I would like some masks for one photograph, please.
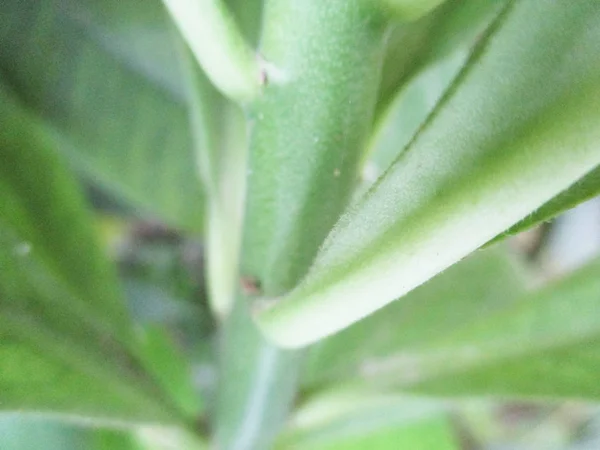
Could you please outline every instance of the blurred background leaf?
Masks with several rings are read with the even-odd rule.
[[[197,232],[202,229],[202,197],[193,150],[176,56],[170,37],[171,30],[158,0],[138,1],[9,0],[3,3],[0,18],[0,73],[4,82],[11,86],[25,105],[52,128],[60,139],[60,150],[86,178],[126,202],[142,216],[158,218],[176,227]],[[125,17],[135,18],[126,22]]]
[[[0,447],[4,450],[37,450],[41,449],[50,450],[145,450],[135,443],[134,437],[128,432],[123,430],[95,429],[83,426],[58,422],[38,417],[23,417],[16,415],[0,415]]]
[[[394,100],[401,95],[404,88],[409,85],[412,79],[431,66],[456,54],[471,50],[482,34],[502,8],[507,0],[448,0],[431,13],[412,23],[395,23],[389,35],[383,70],[376,117],[381,118]]]
[[[2,88],[0,143],[4,163],[0,167],[0,297],[0,334],[2,338],[0,365],[0,403],[4,410],[47,412],[111,420],[163,422],[174,423],[183,417],[142,369],[136,357],[135,335],[114,271],[101,252],[92,222],[78,186],[58,155],[56,135],[21,106],[11,92]]]
[[[294,412],[286,429],[278,442],[277,449],[327,450],[332,449],[360,449],[389,450],[401,448],[408,448],[418,450],[456,450],[460,448],[451,423],[442,405],[433,401],[386,393],[384,394],[339,387],[333,390],[317,393],[311,396]]]
[[[511,307],[469,325],[454,334],[424,348],[420,356],[412,353],[415,372],[413,380],[392,375],[394,382],[431,395],[475,395],[508,397],[569,398],[594,400],[600,398],[600,389],[597,382],[597,373],[600,343],[600,321],[595,313],[600,295],[600,259],[596,259],[567,277],[525,297]],[[429,365],[434,359],[436,368]]]

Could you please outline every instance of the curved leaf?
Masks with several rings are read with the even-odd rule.
[[[502,8],[507,0],[448,0],[442,6],[430,14],[413,23],[405,24],[398,24],[391,29],[384,61],[382,78],[376,114],[378,121],[387,112],[388,108],[407,83],[424,70],[457,51],[463,51],[471,49],[490,23]]]
[[[452,88],[408,148],[369,192],[349,209],[329,235],[307,277],[290,295],[257,313],[258,320],[264,331],[280,344],[288,346],[306,345],[353,323],[408,292],[487,242],[569,187],[600,164],[600,129],[597,125],[600,99],[600,9],[594,0],[579,1],[576,5],[546,0],[528,0],[510,3],[476,51]]]
[[[196,146],[197,157],[201,167],[200,172],[207,196],[205,235],[206,245],[206,269],[210,304],[214,313],[223,319],[230,312],[234,299],[238,272],[246,182],[247,162],[247,124],[242,111],[219,94],[201,70],[187,47],[182,41],[182,60],[189,90],[189,110]]]
[[[188,0],[162,0],[166,7],[197,60],[212,83],[225,95],[236,101],[245,102],[251,101],[260,93],[262,85],[259,60],[245,40],[231,12],[223,0],[210,0],[206,1]]]
[[[404,352],[411,352],[444,338],[469,323],[482,320],[514,303],[525,292],[524,268],[499,247],[482,252],[479,252],[456,264],[413,291],[400,301],[394,303],[335,335],[323,340],[310,349],[304,380],[309,386],[345,379],[352,379],[369,372],[371,366],[378,366],[378,361],[392,360]]]

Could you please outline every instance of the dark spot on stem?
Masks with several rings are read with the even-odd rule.
[[[248,276],[241,276],[240,281],[241,289],[244,295],[251,296],[256,296],[261,294],[261,286],[259,281],[255,278]]]
[[[259,79],[261,86],[265,86],[268,85],[269,81],[268,75],[264,58],[259,54],[257,54],[257,58],[259,67],[260,68]]]

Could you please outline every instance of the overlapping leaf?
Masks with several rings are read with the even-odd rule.
[[[0,447],[4,450],[33,450],[41,448],[48,450],[140,450],[144,449],[134,443],[134,438],[125,431],[101,429],[95,429],[69,424],[61,423],[43,418],[20,417],[16,415],[0,417]]]
[[[258,319],[265,332],[281,344],[295,346],[307,344],[349,325],[410,291],[519,221],[590,172],[600,163],[600,130],[597,126],[600,96],[600,9],[595,1],[582,1],[575,5],[545,0],[526,0],[509,4],[477,48],[452,88],[408,148],[369,192],[348,210],[325,241],[309,275],[290,295],[259,312]]]
[[[448,0],[445,4],[416,22],[395,24],[388,39],[376,116],[380,119],[387,113],[388,108],[397,97],[402,95],[402,90],[414,77],[438,62],[445,59],[457,51],[464,51],[473,47],[478,38],[501,9],[506,0]]]
[[[473,255],[448,269],[395,303],[312,347],[306,364],[305,383],[310,386],[341,380],[355,379],[375,368],[403,353],[417,350],[429,343],[441,340],[467,324],[484,319],[495,312],[501,311],[511,305],[524,293],[526,268],[500,248],[493,248]]]
[[[236,288],[246,182],[247,138],[246,122],[241,110],[218,93],[204,74],[185,44],[181,42],[181,52],[189,94],[189,111],[196,144],[197,157],[201,166],[200,172],[207,194],[205,231],[208,287],[210,303],[214,312],[223,319],[231,309]]]
[[[468,51],[464,49],[459,49],[448,56],[432,64],[417,75],[404,86],[389,106],[385,115],[381,118],[371,139],[368,151],[369,159],[368,170],[376,172],[374,174],[365,173],[366,180],[369,184],[375,181],[373,175],[378,176],[385,171],[405,148],[432,111],[437,103],[461,69],[468,57]]]

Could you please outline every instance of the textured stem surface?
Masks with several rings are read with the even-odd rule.
[[[296,380],[303,353],[281,350],[269,343],[259,332],[250,316],[251,303],[265,297],[274,297],[292,289],[307,271],[319,246],[346,205],[357,180],[357,168],[362,147],[370,128],[380,72],[385,24],[372,2],[365,0],[269,0],[266,5],[261,52],[266,68],[266,84],[263,95],[251,107],[252,133],[242,260],[242,291],[225,335],[222,362],[223,377],[219,392],[217,420],[217,442],[220,449],[266,449],[284,421],[296,390]]]

